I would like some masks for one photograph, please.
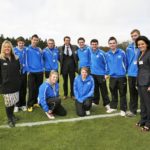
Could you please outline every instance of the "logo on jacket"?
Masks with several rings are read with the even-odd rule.
[[[118,55],[119,60],[121,57],[121,55]]]
[[[7,66],[8,64],[7,63],[3,63],[3,66]]]

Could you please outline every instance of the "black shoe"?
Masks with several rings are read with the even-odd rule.
[[[11,128],[15,127],[15,123],[12,121],[8,121],[8,126]]]

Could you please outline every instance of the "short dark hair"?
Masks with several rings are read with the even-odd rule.
[[[31,39],[35,38],[39,38],[37,34],[33,34],[35,35],[32,35]]]
[[[97,39],[92,39],[90,42],[90,44],[95,43],[99,44],[97,43],[99,43]]]
[[[20,42],[25,42],[25,39],[21,36],[17,38],[16,41],[18,42],[22,41]]]
[[[117,44],[117,39],[116,38],[112,36],[112,38],[111,36],[108,40],[108,44],[111,40],[114,40]]]
[[[138,41],[140,41],[141,40],[145,42],[147,46],[147,50],[150,50],[150,40],[145,36],[140,36],[136,39],[135,43],[137,48],[138,46]]]
[[[65,36],[64,38],[64,42],[66,38],[67,39],[71,40],[71,38],[69,36]]]
[[[140,31],[137,29],[133,29],[130,34],[132,34],[136,32],[137,33],[140,35]]]
[[[79,37],[77,41],[79,43],[80,40],[83,40],[85,43],[85,39],[83,37]]]

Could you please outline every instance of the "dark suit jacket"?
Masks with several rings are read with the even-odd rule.
[[[70,45],[70,47],[72,51],[73,58],[75,63],[75,71],[78,72],[78,61],[77,52],[78,46],[74,45]],[[62,74],[62,71],[63,59],[64,61],[63,57],[64,53],[65,45],[58,47],[59,53],[60,69],[60,73]]]
[[[138,59],[138,70],[139,68],[138,73],[138,79],[137,77],[138,81],[138,85],[141,86],[150,86],[150,50],[148,50],[142,57],[139,61]],[[139,59],[141,55],[142,54],[140,54]]]

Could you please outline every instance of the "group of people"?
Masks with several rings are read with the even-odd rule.
[[[42,50],[38,47],[39,38],[37,35],[33,35],[31,39],[31,45],[25,48],[25,42],[23,37],[17,38],[17,46],[13,47],[10,41],[6,40],[2,44],[0,56],[0,91],[3,96],[6,109],[6,113],[8,118],[8,124],[10,127],[14,127],[17,120],[13,112],[18,112],[19,110],[32,112],[35,107],[41,107],[48,117],[50,119],[54,119],[55,115],[65,116],[67,112],[61,103],[61,99],[59,95],[59,62],[60,64],[60,73],[63,78],[63,85],[64,95],[63,99],[68,99],[68,76],[70,83],[70,96],[75,102],[76,112],[78,116],[83,116],[90,115],[91,106],[97,106],[100,102],[100,93],[107,113],[111,113],[117,111],[118,105],[118,99],[120,99],[120,115],[123,116],[133,117],[137,115],[138,101],[138,94],[140,97],[141,119],[136,125],[142,127],[142,131],[149,131],[150,127],[150,42],[148,38],[140,35],[140,30],[134,29],[131,33],[132,43],[129,44],[125,51],[117,47],[117,40],[114,36],[109,38],[108,43],[110,50],[105,52],[99,48],[99,41],[96,39],[92,39],[89,46],[85,44],[85,39],[81,36],[77,41],[79,46],[71,44],[71,38],[68,36],[64,36],[64,45],[56,48],[54,39],[48,39],[46,48]],[[129,110],[127,113],[127,101],[126,97],[127,91],[127,78],[128,80],[130,97]],[[109,78],[109,87],[111,94],[111,101],[108,95],[108,90],[106,82]],[[27,84],[28,86],[28,99],[26,103]],[[44,76],[45,75],[45,79],[43,83]]]

